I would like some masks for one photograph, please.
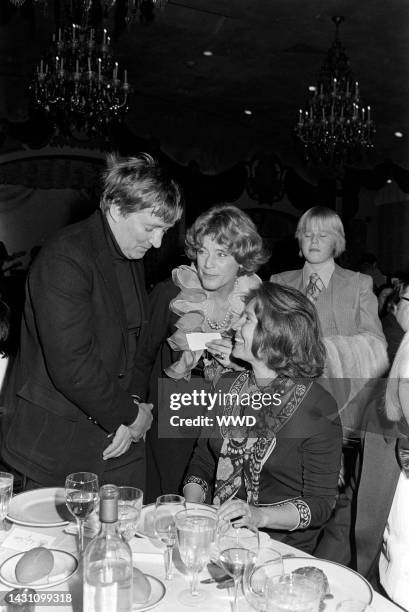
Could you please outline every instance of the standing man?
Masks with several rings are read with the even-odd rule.
[[[160,248],[164,233],[182,216],[181,195],[178,187],[151,156],[144,154],[121,160],[111,156],[104,177],[104,187],[99,210],[82,222],[64,228],[43,247],[29,273],[19,352],[5,402],[7,412],[3,420],[2,458],[25,476],[25,489],[40,486],[62,486],[69,472],[88,471],[97,473],[102,484],[107,482],[144,488],[145,470],[145,453],[143,437],[150,426],[152,405],[138,402],[144,397],[147,376],[137,351],[147,337],[148,304],[144,283],[142,258],[151,247]]]

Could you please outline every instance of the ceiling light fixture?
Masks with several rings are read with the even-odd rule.
[[[58,13],[85,11],[92,10],[94,14],[103,14],[106,18],[111,10],[117,7],[122,14],[125,24],[129,26],[133,22],[138,18],[141,23],[149,23],[155,19],[155,9],[163,9],[167,4],[169,0],[125,0],[125,2],[118,0],[52,0],[33,0],[34,5],[42,5],[46,13],[47,11],[47,4],[54,4]],[[25,0],[11,0],[9,1],[19,9],[25,2]],[[75,22],[75,19],[70,20]]]
[[[31,106],[36,111],[40,110],[48,116],[62,136],[75,136],[81,139],[101,136],[106,137],[112,124],[122,122],[128,109],[129,96],[131,88],[127,76],[127,70],[122,68],[114,59],[107,30],[97,31],[93,28],[85,28],[73,23],[70,28],[59,28],[58,33],[53,35],[53,42],[41,59],[29,88]]]
[[[399,131],[395,131],[397,132],[394,132],[394,136],[397,138],[403,138],[403,133]]]
[[[331,167],[338,167],[362,157],[364,151],[373,148],[372,140],[375,130],[371,107],[363,105],[360,94],[359,84],[352,75],[349,59],[339,38],[339,29],[344,17],[335,15],[332,19],[336,29],[334,42],[328,51],[318,77],[318,83],[313,91],[310,85],[309,90],[314,93],[310,97],[305,109],[299,109],[298,120],[294,129],[297,144],[305,161]]]

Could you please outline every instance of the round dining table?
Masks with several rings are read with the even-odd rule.
[[[154,609],[158,612],[180,612],[190,609],[178,600],[181,592],[189,587],[189,579],[179,558],[176,554],[174,575],[172,580],[165,581],[162,545],[152,538],[140,535],[132,538],[130,542],[134,566],[145,573],[158,579],[164,584],[166,591],[160,601],[150,609]],[[10,530],[0,536],[0,564],[13,555],[17,554],[19,546],[21,550],[26,550],[31,543],[35,546],[43,544],[50,549],[62,550],[71,553],[78,559],[77,546],[77,539],[74,533],[75,529],[73,524],[54,527],[37,527],[12,524]],[[47,605],[36,604],[35,612],[49,612],[53,610],[60,612],[83,612],[82,599],[82,565],[79,559],[78,569],[66,582],[44,589],[37,589],[36,594],[49,594],[55,593],[60,602]],[[233,604],[233,588],[217,588],[217,583],[205,584],[201,583],[199,587],[207,593],[206,601],[198,606],[201,612],[231,612]],[[372,605],[375,612],[399,612],[403,610],[374,591]],[[276,549],[288,558],[297,557],[307,557],[311,559],[311,556],[278,541],[270,541],[269,545]],[[4,612],[10,610],[4,602],[5,595],[13,589],[2,582],[0,573],[0,611]],[[254,609],[248,603],[242,593],[239,600],[239,612],[250,612]],[[209,573],[206,567],[199,576],[202,581],[210,578]],[[137,611],[148,610],[143,605],[133,608]],[[337,607],[333,602],[326,610]],[[350,597],[354,598],[354,593],[350,592]],[[348,594],[347,579],[345,587]]]

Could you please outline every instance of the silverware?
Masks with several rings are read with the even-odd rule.
[[[234,580],[231,578],[229,578],[224,581],[217,584],[216,588],[219,589],[226,589],[234,586]]]

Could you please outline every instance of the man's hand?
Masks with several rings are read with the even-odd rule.
[[[139,403],[138,406],[139,410],[138,415],[134,422],[128,427],[122,424],[118,428],[110,445],[103,451],[103,459],[105,460],[121,456],[123,454],[128,450],[132,442],[136,442],[143,438],[150,427],[153,419],[151,412],[154,404]]]
[[[139,403],[138,406],[139,408],[138,415],[134,422],[128,427],[132,440],[136,442],[145,437],[146,432],[150,429],[152,422],[153,418],[152,414],[153,404]]]
[[[114,437],[110,445],[104,450],[103,455],[103,459],[105,460],[121,456],[123,454],[128,450],[133,440],[129,427],[121,424],[115,433]]]

